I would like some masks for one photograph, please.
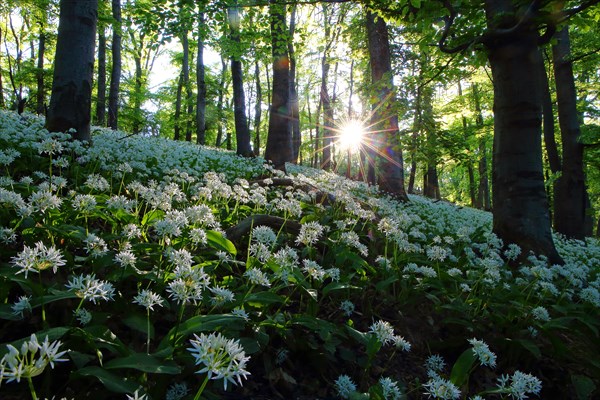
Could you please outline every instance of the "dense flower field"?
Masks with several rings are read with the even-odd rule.
[[[43,398],[108,399],[324,398],[373,399],[429,398],[452,399],[592,398],[600,379],[600,243],[592,238],[583,243],[555,237],[566,266],[549,266],[543,257],[520,257],[518,245],[504,243],[491,233],[491,214],[412,195],[406,205],[378,193],[376,189],[326,172],[290,165],[286,176],[257,159],[242,159],[231,153],[160,138],[139,137],[95,128],[93,145],[70,141],[68,134],[48,133],[39,117],[0,111],[0,374],[1,399]]]

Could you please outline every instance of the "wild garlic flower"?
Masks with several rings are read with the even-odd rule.
[[[202,292],[210,283],[210,277],[204,272],[203,268],[194,268],[176,267],[175,272],[174,270],[175,279],[169,282],[167,289],[169,293],[169,297],[181,304],[181,303],[185,304],[191,302],[195,304],[202,300]]]
[[[353,313],[355,309],[355,305],[350,301],[349,300],[345,300],[341,302],[340,307],[340,308],[345,316],[350,317]]]
[[[88,324],[92,319],[92,315],[87,309],[83,308],[80,308],[74,311],[74,315],[81,325],[84,326]]]
[[[108,282],[96,279],[95,274],[88,275],[81,275],[73,277],[66,285],[67,289],[74,291],[77,296],[82,299],[92,301],[95,305],[97,300],[101,300],[108,301],[113,300],[114,294],[114,288],[112,284]]]
[[[270,287],[271,283],[267,275],[262,271],[255,268],[251,268],[246,270],[244,274],[245,277],[248,278],[249,283],[253,285],[257,285],[261,286]]]
[[[44,213],[48,210],[55,209],[59,209],[62,203],[62,199],[54,194],[48,190],[40,190],[31,194],[28,199],[29,200],[29,204],[34,212],[39,212]]]
[[[193,261],[193,256],[188,250],[184,249],[180,249],[174,250],[173,248],[169,248],[166,252],[166,255],[168,259],[174,266],[187,269],[191,268]]]
[[[140,391],[140,388],[139,388],[134,391],[133,396],[127,395],[126,396],[128,400],[148,400],[148,398],[146,394],[137,393]]]
[[[314,245],[319,239],[322,235],[324,231],[324,227],[319,223],[315,221],[311,221],[301,225],[300,231],[296,239],[296,243],[301,244],[308,246]]]
[[[384,399],[387,400],[400,400],[403,395],[397,383],[388,377],[380,377],[379,384],[381,385]]]
[[[535,319],[542,322],[546,322],[550,321],[550,316],[546,308],[542,306],[539,306],[531,310],[531,314],[533,317]]]
[[[134,253],[129,249],[125,249],[116,254],[114,260],[115,261],[123,268],[130,267],[135,267],[136,259],[136,257]]]
[[[319,264],[312,260],[305,259],[303,261],[304,267],[301,269],[306,273],[313,279],[317,281],[322,281],[325,277],[326,272]]]
[[[428,376],[433,377],[430,373],[431,372],[435,373],[436,376],[445,369],[446,363],[444,359],[440,355],[436,354],[430,356],[426,359],[425,366],[428,372]]]
[[[213,305],[217,306],[221,306],[229,302],[233,302],[235,297],[234,293],[231,290],[217,286],[209,288],[209,289],[213,295],[210,300]]]
[[[153,307],[156,306],[162,307],[164,302],[163,298],[150,290],[144,289],[134,297],[133,302],[140,305],[144,307],[148,310],[152,310],[154,311]]]
[[[126,238],[130,240],[134,238],[138,238],[141,237],[141,230],[137,225],[133,224],[128,224],[123,227],[123,230],[122,235],[126,237]]]
[[[250,319],[248,314],[244,309],[240,307],[235,307],[231,312],[232,315],[237,316],[244,319],[245,321],[249,321],[249,319]]]
[[[375,335],[378,340],[384,345],[395,342],[394,328],[392,326],[388,321],[379,320],[371,325],[369,332]]]
[[[31,296],[20,296],[18,299],[11,307],[13,314],[13,315],[18,316],[23,319],[23,315],[24,311],[28,311],[30,312],[32,311],[31,302],[30,304]]]
[[[202,246],[207,244],[207,236],[206,231],[200,228],[193,228],[192,230],[191,228],[189,235],[190,239],[195,245],[199,245]]]
[[[529,394],[533,394],[538,395],[542,387],[541,381],[535,376],[516,370],[512,376],[506,375],[502,375],[498,380],[498,388],[503,392],[508,394],[515,399],[520,400],[527,399]]]
[[[268,247],[272,247],[275,243],[277,239],[277,236],[273,230],[273,229],[267,226],[255,226],[252,231],[252,240],[258,243],[264,244]]]
[[[474,338],[467,341],[473,346],[472,350],[474,354],[480,361],[481,365],[488,366],[492,368],[496,366],[496,357],[495,353],[491,352],[487,344],[480,340]]]
[[[175,383],[170,386],[167,391],[166,395],[165,400],[180,400],[184,398],[189,393],[189,389],[186,383],[182,382],[183,383]]]
[[[246,379],[250,374],[245,368],[250,357],[246,357],[245,352],[239,341],[234,339],[228,339],[219,333],[213,333],[206,335],[203,333],[199,336],[194,334],[195,339],[190,340],[191,347],[187,349],[195,359],[195,364],[203,367],[196,372],[199,373],[207,373],[209,379],[218,380],[223,378],[224,389],[226,390],[229,381],[235,385],[242,385],[242,378]]]
[[[509,260],[516,260],[516,258],[520,255],[522,250],[521,249],[518,245],[512,243],[510,244],[509,244],[507,249],[504,252],[504,256]]]
[[[97,204],[96,199],[94,196],[87,194],[78,194],[72,201],[72,207],[76,210],[82,213],[89,213],[94,210]]]
[[[270,247],[262,243],[255,242],[251,244],[249,250],[250,255],[251,255],[260,261],[260,262],[265,263],[272,257],[272,255]]]
[[[367,246],[360,242],[360,239],[357,233],[353,231],[349,231],[345,232],[342,232],[340,239],[341,242],[349,246],[354,248],[359,251],[362,256],[367,257],[368,255],[368,250]]]
[[[403,351],[408,352],[410,351],[412,346],[410,342],[409,342],[403,337],[399,335],[394,335],[392,339],[392,343],[393,343],[395,347]]]
[[[93,174],[89,175],[84,184],[86,186],[93,190],[94,190],[102,192],[106,191],[110,188],[110,184],[109,183],[105,178],[100,175],[96,174]]]
[[[37,144],[38,153],[43,154],[45,153],[49,155],[61,154],[63,150],[63,146],[62,143],[55,139],[51,138],[48,138]]]
[[[438,399],[446,399],[450,400],[459,399],[461,394],[460,390],[450,381],[437,376],[430,379],[423,386],[426,390],[425,394],[431,397]]]
[[[16,242],[17,238],[16,234],[14,229],[10,228],[0,227],[0,242],[4,243],[5,244],[11,244]]]
[[[7,383],[14,381],[19,382],[23,378],[31,378],[40,375],[49,363],[52,369],[55,362],[69,361],[65,358],[59,358],[70,350],[58,351],[61,345],[60,341],[49,342],[48,337],[40,344],[36,335],[32,334],[29,340],[24,341],[19,350],[10,344],[6,345],[8,352],[0,360],[0,383],[6,379]]]
[[[23,251],[16,256],[11,258],[11,262],[14,267],[21,268],[16,274],[23,273],[26,279],[28,274],[31,271],[38,273],[42,271],[51,268],[56,274],[58,267],[65,265],[66,262],[60,252],[53,246],[47,247],[41,242],[37,242],[35,247],[29,247],[25,244]]]
[[[356,385],[348,375],[343,374],[336,379],[335,384],[336,390],[339,396],[347,400],[351,394],[355,392],[357,388]]]
[[[96,258],[100,257],[104,255],[108,252],[108,248],[106,243],[104,239],[92,233],[89,233],[84,241],[86,249],[88,255],[92,256],[92,258]]]

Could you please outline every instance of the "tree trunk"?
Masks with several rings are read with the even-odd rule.
[[[206,92],[205,71],[204,58],[203,60],[204,50],[205,18],[204,13],[200,12],[198,18],[198,35],[197,52],[196,75],[197,87],[196,110],[196,138],[197,144],[205,145],[206,139]]]
[[[143,124],[143,120],[141,107],[143,98],[143,76],[142,59],[143,37],[142,35],[139,45],[139,48],[134,48],[135,78],[133,96],[133,110],[132,133],[136,134],[139,133]],[[133,32],[131,35],[133,42]]]
[[[475,207],[476,201],[476,193],[475,184],[474,171],[471,158],[470,157],[465,161],[467,169],[469,186],[469,194],[471,207]],[[463,134],[466,142],[470,136],[469,133],[467,119],[464,114],[461,116],[463,129]],[[462,86],[460,80],[458,82],[458,94],[462,99],[463,95]],[[468,148],[465,150],[469,150]]]
[[[236,154],[248,157],[252,155],[249,129],[247,121],[245,96],[243,84],[243,75],[241,57],[240,28],[240,22],[239,7],[236,5],[228,8],[228,18],[230,26],[230,38],[234,45],[233,53],[230,59],[231,63],[235,127],[236,135]]]
[[[272,162],[275,168],[285,171],[285,162],[293,162],[293,152],[289,102],[289,61],[287,51],[287,35],[285,6],[277,4],[277,0],[270,0],[270,18],[273,65],[273,73],[272,94],[269,121],[269,126],[265,157]]]
[[[61,0],[58,32],[51,99],[46,120],[46,128],[50,131],[66,132],[70,129],[74,129],[73,138],[90,141],[91,103],[95,40],[98,5],[97,0],[91,0],[83,2],[75,2],[68,0]]]
[[[121,36],[122,31],[121,16],[121,9],[120,0],[112,0],[113,31],[112,42],[112,63],[111,78],[109,90],[108,121],[108,126],[114,130],[118,129],[119,97],[120,84],[122,64],[121,53]]]
[[[485,133],[480,135],[478,150],[479,154],[478,170],[479,174],[479,182],[477,202],[477,208],[487,210],[491,210],[490,193],[488,173],[487,144]],[[476,126],[478,130],[482,131],[484,127],[484,121],[481,109],[480,100],[480,95],[478,90],[478,86],[476,83],[472,83],[473,97],[476,115]]]
[[[539,76],[541,80],[542,98],[543,130],[543,137],[551,172],[554,174],[558,173],[562,168],[561,163],[562,165],[555,138],[554,114],[551,95],[549,88],[549,81],[545,66],[543,62],[539,62],[540,70]]]
[[[583,145],[579,142],[580,132],[580,122],[578,117],[576,92],[570,50],[570,44],[568,26],[564,26],[556,35],[557,43],[552,47],[557,98],[559,122],[561,133],[563,156],[562,173],[556,182],[554,214],[555,229],[569,238],[584,239],[585,235],[586,203],[587,195],[585,184],[585,178],[583,170]]]
[[[180,140],[181,136],[181,121],[182,97],[183,87],[184,83],[183,70],[182,70],[179,77],[176,95],[176,99],[174,119],[174,140],[176,141]]]
[[[537,76],[541,59],[537,43],[538,35],[534,28],[527,24],[509,36],[493,36],[486,43],[494,84],[494,144],[492,181],[493,187],[493,230],[506,244],[515,243],[521,247],[523,256],[527,256],[530,251],[547,256],[550,263],[564,263],[556,249],[552,238],[547,199],[544,184],[541,148],[541,92],[540,81]],[[505,18],[499,18],[500,15],[514,15],[513,3],[508,0],[485,0],[489,31],[494,32],[500,19],[505,24]],[[508,21],[510,25],[518,23],[514,20]]]
[[[260,80],[260,74],[259,63],[258,58],[255,58],[255,65],[254,74],[255,82],[256,100],[255,98],[254,121],[255,136],[254,145],[254,153],[256,156],[260,155],[260,147],[261,143],[260,138],[260,130],[262,111],[262,90]]]
[[[216,147],[220,147],[222,143],[223,137],[223,117],[224,113],[223,108],[225,89],[225,79],[227,68],[227,64],[225,59],[221,54],[221,72],[219,86],[217,106],[217,114],[218,118],[216,144],[215,142]]]
[[[189,49],[188,30],[185,28],[181,34],[182,51],[183,49],[182,68],[181,74],[182,82],[182,92],[185,87],[186,99],[185,105],[181,104],[182,100],[180,98],[180,114],[182,107],[185,115],[179,126],[185,127],[185,141],[191,141],[191,131],[188,127],[187,121],[190,116],[187,113],[187,107],[191,89],[189,83],[190,80],[189,75]],[[181,117],[178,119],[181,120]]]
[[[105,28],[103,25],[98,28],[98,66],[97,89],[96,111],[95,116],[95,124],[99,126],[104,126],[106,118],[106,37]]]
[[[0,52],[0,108],[5,108],[4,91],[2,79],[2,65],[1,58],[2,52]],[[0,45],[2,42],[3,36],[3,32],[1,26],[0,28]]]
[[[402,150],[400,146],[400,135],[398,125],[398,117],[392,105],[395,100],[395,93],[391,68],[390,48],[389,43],[387,25],[383,19],[368,11],[367,16],[367,29],[372,82],[377,90],[378,102],[374,110],[371,125],[381,132],[375,142],[379,159],[379,185],[382,190],[393,194],[403,201],[409,201],[404,186],[404,172]]]
[[[43,115],[45,112],[45,99],[44,76],[44,59],[45,55],[46,35],[44,31],[44,23],[40,23],[40,33],[39,35],[37,69],[36,73],[37,77],[36,109],[36,113],[39,115]]]
[[[288,48],[290,63],[290,73],[289,83],[290,99],[290,109],[292,121],[291,123],[292,127],[293,157],[293,162],[298,164],[298,159],[301,142],[299,108],[299,102],[297,90],[296,73],[296,59],[293,41],[295,30],[297,5],[292,6],[290,21]]]
[[[331,169],[331,152],[332,138],[333,112],[330,95],[328,91],[328,82],[330,66],[329,55],[329,49],[332,43],[331,34],[331,23],[328,16],[328,5],[323,3],[324,33],[324,39],[326,44],[323,53],[321,64],[321,78],[320,101],[323,113],[323,118],[320,131],[322,138],[321,146],[322,154],[321,168],[325,170]]]

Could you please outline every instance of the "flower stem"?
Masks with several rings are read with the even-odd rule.
[[[147,308],[147,341],[146,346],[147,350],[147,354],[149,354],[150,340],[150,310],[151,309]]]
[[[33,385],[31,377],[27,377],[28,384],[31,395],[33,400],[37,400],[38,399],[36,393],[35,389]]]
[[[209,379],[208,375],[207,375],[204,381],[196,394],[194,398],[194,400],[199,400],[202,393],[205,387],[206,386]]]

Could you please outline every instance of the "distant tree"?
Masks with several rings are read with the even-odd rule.
[[[112,28],[113,32],[111,49],[112,53],[112,63],[109,93],[108,116],[107,125],[115,130],[118,129],[119,99],[122,64],[121,52],[122,48],[122,28],[121,5],[120,0],[112,0],[112,11],[113,21]]]
[[[46,128],[50,131],[57,131],[64,132],[74,128],[73,138],[81,140],[90,140],[91,104],[96,29],[98,6],[98,0],[83,1],[61,0],[58,32],[51,98],[46,121]]]

